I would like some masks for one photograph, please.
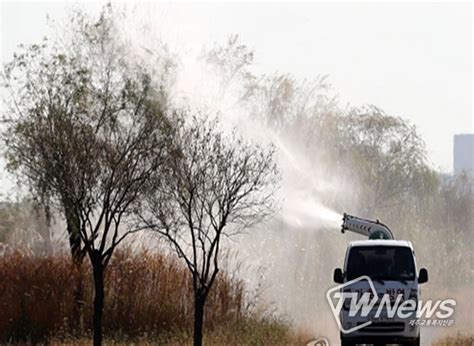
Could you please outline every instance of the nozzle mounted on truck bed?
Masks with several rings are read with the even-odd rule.
[[[366,236],[370,239],[394,239],[393,234],[389,227],[379,222],[379,220],[374,221],[361,218],[344,213],[342,226],[341,231],[343,234],[347,230]]]

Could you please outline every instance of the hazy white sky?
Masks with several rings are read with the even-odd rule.
[[[452,171],[453,134],[474,132],[472,108],[472,5],[468,3],[451,4],[367,3],[235,3],[179,4],[161,3],[148,6],[151,12],[156,12],[164,30],[168,29],[177,40],[206,44],[222,40],[232,33],[239,33],[242,42],[255,49],[257,66],[263,72],[289,72],[301,78],[310,78],[318,74],[328,74],[341,101],[352,105],[375,104],[390,113],[407,118],[417,125],[427,144],[431,163],[445,171]],[[63,3],[16,3],[2,2],[1,7],[1,55],[2,63],[11,59],[13,52],[18,44],[36,42],[47,33],[46,15],[56,18],[65,16],[67,6]],[[97,3],[87,3],[82,5],[96,12],[101,5]]]

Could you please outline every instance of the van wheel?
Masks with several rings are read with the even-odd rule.
[[[403,345],[410,346],[420,346],[420,336],[419,336],[413,341],[405,344]]]
[[[341,346],[355,346],[356,344],[350,341],[346,340],[346,339],[341,337]]]

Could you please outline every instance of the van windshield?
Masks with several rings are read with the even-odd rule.
[[[347,271],[346,275],[348,280],[352,280],[361,276],[366,275],[373,279],[388,280],[415,280],[415,272],[413,256],[411,249],[407,247],[387,246],[364,246],[351,248],[348,259]]]

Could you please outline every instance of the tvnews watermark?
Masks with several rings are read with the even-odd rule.
[[[378,293],[371,278],[367,276],[362,276],[328,290],[326,297],[340,331],[345,334],[364,328],[369,328],[373,324],[373,328],[386,326],[401,321],[411,326],[451,326],[454,322],[453,317],[456,301],[452,299],[422,301],[418,296],[418,289],[411,289],[407,283],[405,289],[385,289],[385,293]]]

